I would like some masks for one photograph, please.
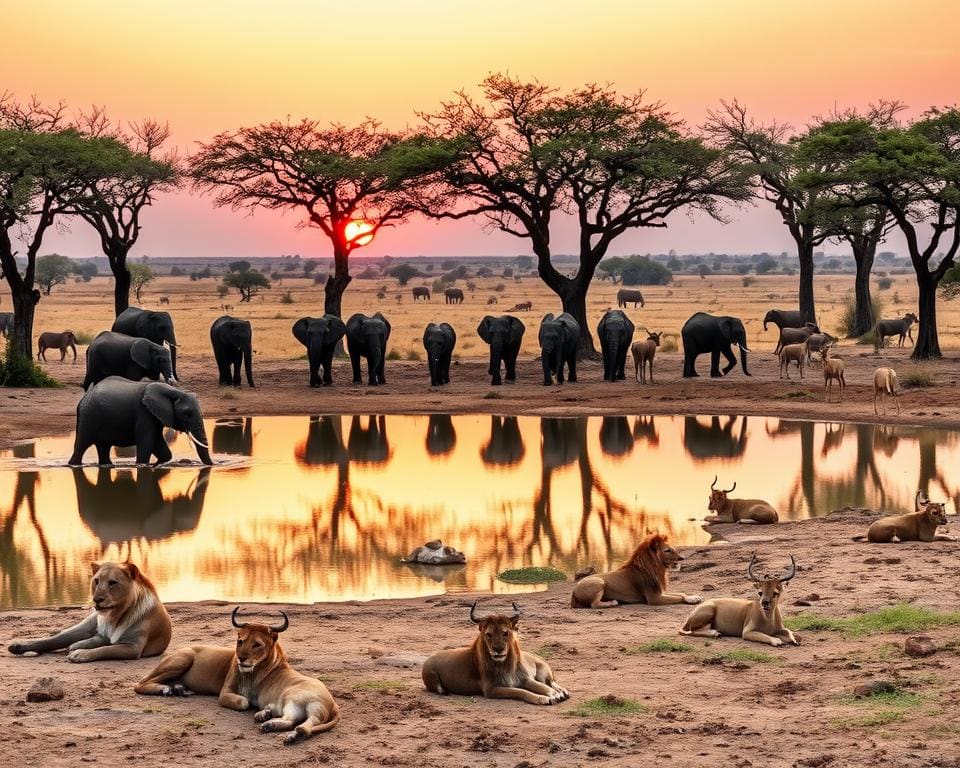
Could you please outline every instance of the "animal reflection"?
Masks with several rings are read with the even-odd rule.
[[[702,424],[696,416],[685,416],[684,422],[683,444],[689,456],[697,463],[719,458],[739,458],[745,453],[748,440],[748,418],[730,415],[721,424],[721,416],[711,416],[709,426]],[[739,434],[734,432],[738,419],[740,420]]]
[[[390,460],[391,452],[386,430],[386,417],[383,415],[367,417],[366,425],[363,424],[361,416],[356,415],[352,417],[347,447],[350,460],[358,464],[385,464]]]
[[[429,416],[426,440],[426,451],[431,456],[443,456],[452,452],[456,444],[457,437],[452,418],[449,414],[434,414]]]
[[[523,458],[525,454],[525,448],[517,418],[512,416],[495,416],[491,417],[491,428],[489,441],[481,448],[480,456],[484,464],[495,466],[512,466],[518,464]]]
[[[604,416],[602,420],[599,437],[601,448],[604,454],[619,457],[626,456],[632,452],[634,444],[634,436],[626,416]]]

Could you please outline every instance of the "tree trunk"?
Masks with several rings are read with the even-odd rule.
[[[11,291],[12,295],[14,311],[14,323],[8,346],[8,353],[18,355],[32,361],[32,336],[36,303],[39,299],[39,292],[25,287],[15,292]]]
[[[813,245],[802,240],[798,245],[799,271],[799,308],[805,322],[816,322],[816,316],[814,292],[814,272]]]
[[[334,242],[334,274],[328,277],[325,287],[325,314],[331,314],[342,319],[342,297],[352,278],[349,273],[348,251]]]
[[[578,359],[599,359],[599,355],[596,350],[587,316],[586,305],[587,284],[583,284],[573,279],[566,290],[559,293],[563,311],[571,314],[580,326],[580,342],[578,350]]]
[[[870,291],[870,280],[876,245],[854,243],[853,248],[853,254],[856,264],[854,321],[852,326],[849,330],[848,338],[854,338],[862,336],[871,330],[875,323],[874,313]]]
[[[129,298],[131,286],[131,279],[127,264],[127,257],[129,249],[121,245],[116,245],[107,252],[109,264],[115,280],[114,293],[115,316],[119,316],[123,311],[129,307]]]
[[[919,291],[919,325],[914,350],[911,356],[913,360],[940,359],[942,356],[939,344],[936,314],[936,293],[938,284],[931,275],[917,274],[917,280]]]

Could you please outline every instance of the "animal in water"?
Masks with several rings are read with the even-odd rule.
[[[820,349],[821,362],[824,378],[824,395],[825,401],[829,401],[833,386],[835,380],[839,388],[839,402],[843,401],[843,393],[846,385],[844,371],[844,363],[842,359],[829,357],[833,345],[828,344]]]
[[[646,305],[641,291],[633,289],[619,289],[617,295],[617,304],[619,308],[626,308],[628,304],[633,303],[635,310],[639,304],[641,308]]]
[[[219,373],[219,385],[239,387],[241,383],[241,362],[243,365],[248,386],[255,387],[252,372],[252,327],[249,321],[225,315],[216,319],[212,324],[210,330],[211,342]]]
[[[781,329],[777,344],[774,351],[774,355],[779,355],[783,347],[789,345],[805,343],[809,337],[819,333],[819,327],[814,323],[809,323],[797,328],[786,327]]]
[[[580,326],[573,316],[565,312],[555,316],[550,312],[542,318],[538,336],[541,349],[541,359],[544,379],[543,383],[547,386],[552,385],[554,376],[558,384],[564,384],[564,366],[567,370],[567,382],[576,383],[577,379],[576,363],[580,337]]]
[[[647,384],[647,371],[649,367],[649,383],[654,383],[653,374],[653,364],[657,349],[660,345],[663,333],[654,333],[643,327],[644,332],[648,334],[645,340],[634,342],[631,348],[632,355],[634,362],[636,380],[640,383]]]
[[[110,331],[103,331],[88,345],[86,353],[86,373],[83,384],[85,391],[94,384],[110,376],[118,376],[134,381],[139,381],[144,378],[155,380],[162,379],[168,383],[177,383],[173,374],[171,354],[166,347],[143,338],[130,336]]]
[[[430,301],[431,294],[429,288],[425,286],[412,287],[412,295],[415,302],[420,299],[426,301]]]
[[[171,621],[153,585],[137,566],[129,562],[91,563],[91,593],[94,611],[80,623],[44,639],[15,641],[7,650],[16,655],[34,655],[67,648],[67,659],[72,662],[87,662],[107,660],[127,660],[159,655],[168,647],[172,632]]]
[[[725,490],[716,488],[717,478],[716,475],[711,486],[711,493],[708,504],[708,509],[716,514],[705,518],[706,523],[745,523],[772,524],[778,522],[778,513],[772,505],[765,501],[757,499],[731,499],[728,495],[736,489],[736,481],[730,489]]]
[[[465,554],[450,546],[443,545],[442,541],[438,539],[427,542],[411,551],[407,557],[400,560],[405,563],[418,563],[432,565],[463,564],[467,562]]]
[[[700,596],[668,592],[668,570],[678,566],[684,558],[668,543],[666,535],[655,533],[646,536],[637,547],[628,561],[616,570],[601,574],[592,574],[581,577],[575,584],[571,598],[571,608],[610,608],[621,604],[644,603],[652,605],[697,604],[703,600]]]
[[[293,325],[292,332],[295,338],[306,347],[309,369],[309,383],[311,387],[330,386],[332,382],[332,361],[337,345],[346,333],[346,325],[336,315],[326,314],[321,317],[303,317]]]
[[[804,364],[807,354],[807,348],[806,341],[802,343],[788,344],[781,347],[779,353],[779,374],[781,379],[786,375],[787,380],[790,380],[789,371],[789,367],[790,363],[796,363],[800,374],[800,378],[803,379],[803,372]]]
[[[917,492],[915,499],[915,510],[910,513],[882,517],[869,526],[866,537],[871,543],[896,543],[908,541],[930,542],[939,541],[957,541],[954,537],[937,533],[937,527],[947,525],[945,503],[928,501],[922,490]]]
[[[723,636],[740,637],[745,640],[779,647],[785,643],[800,645],[799,641],[792,631],[784,626],[779,604],[783,591],[796,572],[796,564],[792,554],[790,568],[781,575],[768,575],[758,576],[754,571],[757,557],[753,554],[746,573],[757,589],[757,597],[751,600],[736,598],[719,598],[707,600],[694,608],[680,629],[680,634],[700,637],[717,638]]]
[[[514,602],[512,614],[493,614],[479,619],[476,615],[477,602],[473,602],[469,618],[478,625],[479,635],[470,646],[435,652],[422,665],[422,679],[427,690],[433,693],[520,700],[530,704],[547,705],[557,704],[569,698],[569,692],[557,683],[547,662],[535,654],[522,651],[517,636],[521,613]]]
[[[626,358],[635,329],[635,325],[623,311],[618,309],[605,312],[598,324],[597,332],[600,343],[604,373],[604,381],[625,380],[625,370]]]
[[[59,350],[61,355],[60,362],[62,364],[66,356],[67,350],[71,349],[73,353],[73,362],[76,363],[77,356],[76,343],[76,337],[73,331],[68,330],[60,333],[50,332],[41,333],[38,339],[38,351],[37,356],[38,360],[46,361],[45,353],[47,349],[55,349]]]
[[[735,344],[740,350],[740,359],[743,373],[748,376],[747,357],[746,333],[742,321],[738,318],[726,316],[714,316],[701,311],[691,316],[684,325],[681,331],[684,353],[683,377],[698,377],[695,367],[696,358],[701,354],[710,353],[711,357],[710,377],[726,376],[736,365],[736,359],[731,349]],[[727,364],[721,373],[719,366],[719,359],[721,354],[726,358]]]
[[[372,386],[386,384],[384,374],[387,342],[391,332],[391,325],[381,313],[377,312],[371,318],[359,312],[351,316],[346,323],[346,337],[353,373],[353,384],[362,383],[361,368],[361,359],[366,359],[368,366],[368,384]]]
[[[82,464],[83,455],[90,446],[96,446],[99,465],[111,465],[110,450],[112,446],[123,447],[136,446],[136,463],[147,464],[151,456],[157,457],[157,463],[164,463],[171,460],[172,454],[163,435],[165,429],[172,429],[186,434],[195,445],[201,462],[212,466],[200,405],[195,395],[164,383],[147,381],[132,381],[113,375],[90,387],[77,406],[76,434],[73,452],[68,462],[71,466]]]
[[[130,336],[145,338],[158,344],[166,344],[170,350],[173,375],[177,379],[177,345],[173,322],[171,316],[166,312],[147,310],[136,307],[129,307],[119,314],[112,325],[112,331]]]
[[[763,324],[764,331],[768,330],[768,324],[773,323],[780,331],[784,328],[797,328],[804,325],[804,317],[801,311],[775,309],[771,309],[764,315]]]
[[[462,290],[458,288],[448,288],[444,290],[445,304],[462,304],[464,300],[464,294]]]
[[[897,415],[900,415],[899,387],[897,374],[894,369],[887,367],[881,367],[876,369],[874,376],[874,391],[873,404],[875,415],[878,415],[877,402],[879,396],[883,405],[884,415],[886,412],[886,397],[894,397],[897,409]]]
[[[431,387],[448,384],[450,380],[450,365],[457,338],[455,330],[449,323],[429,323],[425,329],[423,337],[423,343],[427,356]]]
[[[476,332],[490,348],[488,369],[492,385],[500,385],[504,382],[501,376],[501,365],[505,370],[505,377],[508,382],[516,382],[516,363],[525,329],[524,323],[517,318],[509,315],[496,317],[487,315],[480,322]]]
[[[898,346],[903,347],[906,338],[910,338],[911,342],[915,342],[912,336],[912,325],[919,322],[917,316],[913,313],[906,313],[903,318],[891,320],[881,320],[877,322],[874,329],[877,349],[885,347],[887,337],[898,336]]]

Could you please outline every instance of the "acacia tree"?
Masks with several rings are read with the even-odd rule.
[[[149,265],[141,263],[132,263],[125,268],[129,275],[129,283],[134,292],[137,301],[140,302],[143,289],[151,282],[155,280],[157,276],[153,269]]]
[[[428,184],[438,163],[444,163],[445,146],[408,133],[386,131],[375,121],[369,119],[352,128],[339,125],[323,128],[310,119],[294,123],[271,122],[218,135],[191,159],[191,173],[197,189],[214,191],[216,205],[249,210],[259,209],[299,210],[306,214],[305,225],[319,228],[331,242],[334,259],[334,273],[328,276],[325,288],[325,312],[341,316],[342,295],[350,281],[349,254],[364,241],[350,233],[351,222],[360,219],[369,223],[362,235],[372,237],[382,228],[401,223],[417,210],[421,189]]]
[[[501,231],[530,241],[540,277],[559,297],[563,310],[574,316],[581,326],[581,356],[596,355],[586,313],[586,296],[597,267],[615,239],[635,227],[664,227],[670,214],[682,209],[703,211],[718,219],[721,200],[743,201],[750,196],[743,171],[726,153],[685,132],[684,126],[657,103],[646,102],[642,93],[624,96],[607,87],[589,85],[566,94],[536,82],[528,83],[497,73],[483,81],[485,104],[462,92],[435,113],[422,116],[433,136],[447,140],[457,151],[456,159],[443,170],[448,200],[433,199],[427,215],[456,219],[480,215]],[[557,214],[573,216],[577,224],[579,267],[571,277],[559,271],[552,262],[551,229]]]
[[[65,284],[68,278],[76,273],[76,266],[68,257],[55,253],[40,256],[37,260],[35,274],[35,280],[41,287],[44,294],[49,296],[54,286]]]

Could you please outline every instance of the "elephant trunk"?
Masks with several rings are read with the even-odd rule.
[[[611,381],[615,381],[618,373],[619,349],[620,344],[618,339],[615,337],[608,340],[608,359],[605,365],[606,373]]]
[[[379,374],[383,361],[383,354],[381,350],[372,350],[369,357],[369,384],[380,384]]]
[[[170,349],[172,372],[174,378],[178,379],[179,377],[177,373],[177,344],[174,332],[172,330],[169,337],[166,340]]]
[[[742,370],[745,375],[749,376],[751,375],[748,370],[747,362],[748,360],[748,351],[745,345],[740,345],[740,354],[741,364]]]
[[[490,347],[490,360],[489,373],[493,378],[492,384],[501,384],[501,376],[500,372],[503,359],[503,346],[501,341],[494,341]]]
[[[252,374],[252,344],[250,341],[246,341],[243,346],[242,354],[245,373],[248,385],[252,388],[255,387]]]
[[[186,432],[187,435],[195,445],[198,456],[202,463],[209,466],[213,464],[209,449],[209,444],[202,421]]]

